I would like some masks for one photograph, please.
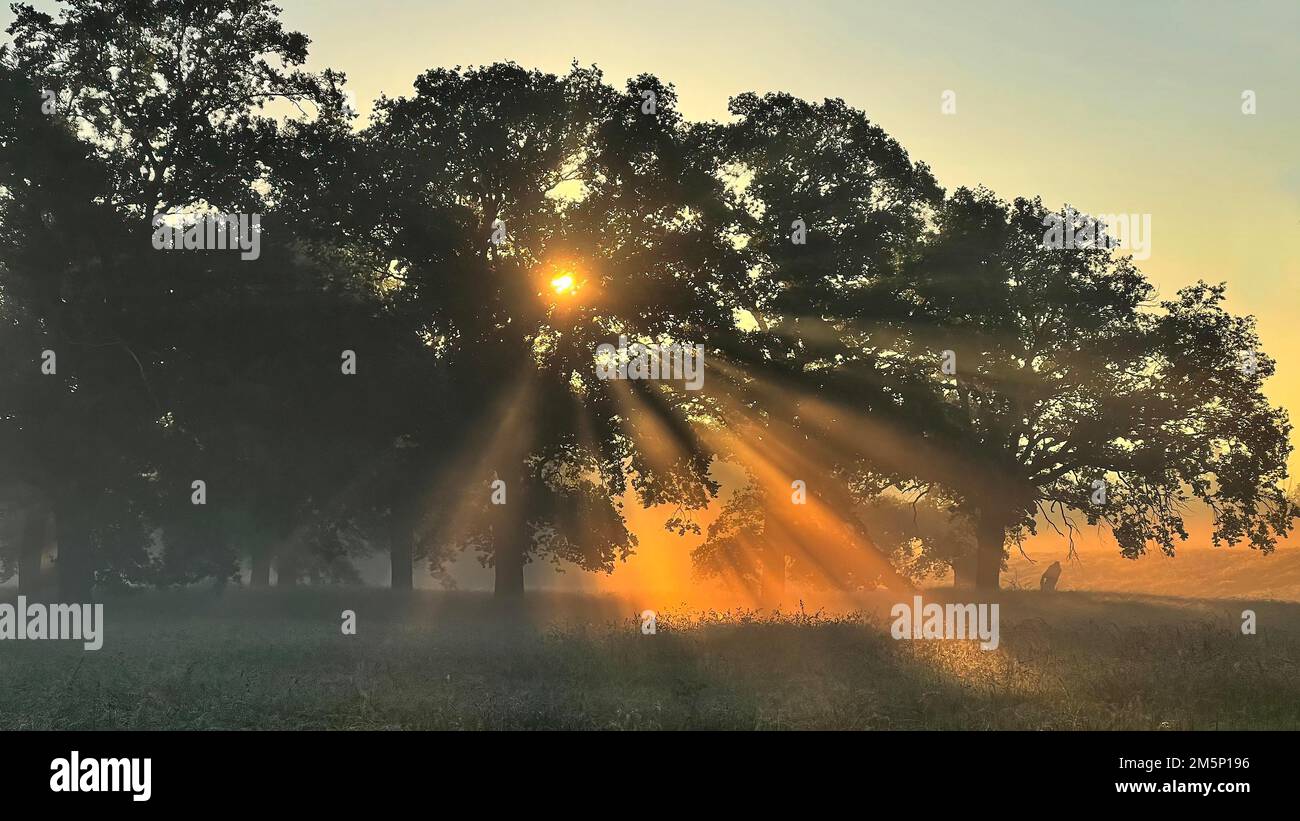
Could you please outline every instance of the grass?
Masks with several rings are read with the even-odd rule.
[[[889,594],[866,596],[855,614],[661,613],[656,635],[642,635],[635,608],[607,599],[564,594],[531,594],[526,611],[507,618],[485,594],[421,592],[398,597],[377,589],[141,593],[107,598],[104,649],[85,653],[78,642],[0,641],[0,729],[686,729],[1299,729],[1300,714],[1300,604],[1177,599],[1066,592],[1051,597],[1025,591],[1001,594],[1001,646],[987,653],[972,642],[894,641],[889,634]],[[1241,611],[1249,606],[1259,614],[1258,635],[1241,635]],[[357,611],[358,635],[340,635],[340,612]]]

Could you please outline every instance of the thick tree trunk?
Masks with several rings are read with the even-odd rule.
[[[413,526],[411,517],[403,511],[394,509],[390,526],[390,589],[395,590],[413,590]]]
[[[284,555],[277,558],[276,565],[277,574],[276,587],[292,588],[297,586],[300,574],[300,567],[296,556]]]
[[[526,516],[510,517],[508,524],[497,533],[494,543],[494,556],[495,576],[494,595],[498,600],[515,601],[522,599],[525,591],[524,580],[524,560],[526,548],[531,537],[531,533]]]
[[[518,600],[523,598],[525,590],[523,568],[524,564],[518,543],[498,546],[495,556],[495,570],[494,595],[498,600]]]
[[[47,540],[49,520],[49,510],[44,504],[34,503],[25,510],[22,531],[18,566],[19,574],[19,593],[31,599],[42,595],[45,582],[42,576],[42,560]]]
[[[1001,565],[1003,560],[1006,532],[1005,517],[989,512],[982,512],[976,528],[977,554],[975,577],[975,587],[982,591],[995,591],[999,589]]]
[[[494,528],[493,559],[495,572],[494,595],[499,602],[520,602],[525,594],[524,572],[525,560],[530,550],[533,534],[529,521],[533,507],[526,478],[521,475],[509,483],[507,503],[495,508],[500,518]]]
[[[90,555],[90,536],[86,529],[69,522],[68,517],[56,515],[55,522],[58,544],[57,563],[58,593],[60,601],[67,603],[90,603],[93,584],[93,572]]]
[[[960,556],[953,561],[952,566],[954,577],[954,588],[968,589],[976,586],[975,580],[978,558],[977,552],[976,554]]]
[[[413,590],[413,564],[411,544],[409,540],[395,541],[390,545],[390,588],[394,590]]]
[[[270,584],[271,558],[266,549],[254,551],[251,557],[250,576],[249,584],[251,588],[268,588]]]

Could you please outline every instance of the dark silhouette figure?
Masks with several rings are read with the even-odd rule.
[[[1061,566],[1059,561],[1054,561],[1042,575],[1040,579],[1040,590],[1043,592],[1054,592],[1061,572]]]

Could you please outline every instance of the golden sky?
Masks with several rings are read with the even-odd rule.
[[[944,187],[985,184],[1004,197],[1041,195],[1052,208],[1067,202],[1085,212],[1151,214],[1152,255],[1140,265],[1166,296],[1194,280],[1228,281],[1231,309],[1258,316],[1265,352],[1281,362],[1268,392],[1295,417],[1300,417],[1300,322],[1300,123],[1300,5],[1291,0],[1234,4],[1182,2],[1007,3],[909,2],[662,2],[648,3],[495,0],[492,4],[337,0],[281,0],[286,24],[311,36],[312,67],[345,70],[364,115],[375,96],[409,94],[412,80],[426,68],[513,60],[525,66],[563,73],[572,61],[599,65],[613,83],[649,71],[676,85],[683,114],[694,119],[725,119],[728,97],[744,91],[786,91],[812,100],[837,96],[862,109],[933,170]],[[956,115],[942,115],[939,100],[946,89],[956,93]],[[1256,92],[1257,114],[1242,114],[1242,91]]]

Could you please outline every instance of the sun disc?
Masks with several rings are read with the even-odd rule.
[[[551,286],[557,294],[564,294],[570,292],[573,288],[575,283],[574,278],[571,274],[564,274],[551,280]]]

